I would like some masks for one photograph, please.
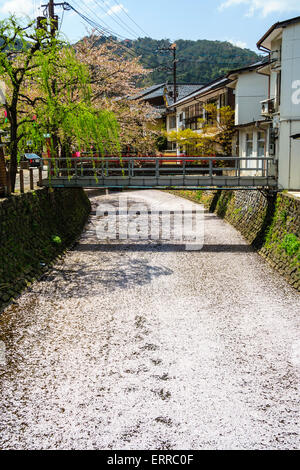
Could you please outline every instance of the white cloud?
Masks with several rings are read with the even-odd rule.
[[[118,5],[114,5],[107,11],[107,15],[112,16],[110,15],[117,14],[123,11],[128,12],[128,10],[123,6],[125,5],[120,4]]]
[[[11,0],[2,2],[1,1],[0,12],[7,15],[12,13],[29,15],[33,13],[33,2],[30,0]]]
[[[244,49],[247,48],[247,43],[239,40],[229,39],[226,40],[233,45]]]
[[[249,16],[253,16],[256,12],[260,12],[264,17],[272,13],[296,12],[300,12],[300,0],[224,0],[218,9],[222,11],[226,8],[244,4],[247,8],[246,15]]]

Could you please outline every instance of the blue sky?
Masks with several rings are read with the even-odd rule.
[[[125,37],[146,36],[129,18],[124,11],[150,36],[157,39],[166,38],[173,40],[180,38],[185,39],[193,39],[228,40],[241,46],[256,50],[256,42],[272,24],[277,21],[300,15],[300,0],[150,0],[68,0],[71,5],[119,35]],[[38,13],[38,6],[49,1],[31,0],[0,0],[0,17],[5,17],[9,12],[13,12],[21,16],[25,14],[31,16]],[[86,33],[86,24],[73,12],[65,11],[62,26],[62,30],[71,41],[77,40]],[[62,17],[62,9],[57,7],[57,13]]]

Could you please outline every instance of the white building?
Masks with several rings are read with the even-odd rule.
[[[232,89],[231,89],[226,86],[231,82],[227,77],[222,77],[200,88],[182,99],[179,100],[169,108],[169,113],[167,117],[167,123],[166,127],[168,132],[176,130],[190,129],[201,134],[204,123],[207,124],[209,121],[209,114],[205,109],[205,104],[214,103],[218,108],[229,105],[229,106],[234,107],[234,98]],[[177,153],[180,154],[185,152],[191,155],[196,151],[191,145],[190,148],[177,148]]]
[[[188,128],[200,133],[204,122],[209,120],[204,108],[204,104],[214,102],[218,107],[229,105],[235,110],[235,126],[236,132],[233,141],[233,155],[242,158],[241,167],[249,169],[245,174],[253,176],[260,176],[261,170],[267,168],[267,162],[264,158],[272,158],[274,162],[268,163],[268,176],[278,176],[279,187],[290,190],[300,190],[300,16],[273,25],[260,40],[257,45],[260,50],[269,54],[262,61],[243,68],[231,71],[227,76],[214,81],[176,102],[169,110],[167,121],[167,131],[180,130]],[[191,154],[192,148],[177,148],[178,153],[185,151]],[[255,161],[250,158],[259,159]]]
[[[270,135],[270,119],[265,119],[261,114],[261,101],[267,100],[268,94],[268,77],[258,73],[261,67],[265,65],[265,59],[252,65],[235,70],[229,73],[228,76],[232,81],[227,86],[234,90],[235,100],[235,119],[236,133],[233,140],[233,154],[243,159],[242,166],[254,170],[245,172],[248,175],[259,176],[266,163],[262,160],[266,157],[271,157],[270,144],[271,140]],[[248,160],[251,158],[261,158],[261,160]],[[275,167],[271,171],[276,172]]]
[[[269,82],[267,99],[262,102],[262,114],[268,119],[272,120],[272,135],[274,140],[271,144],[271,148],[275,147],[275,154],[278,161],[278,177],[279,185],[285,189],[294,190],[300,190],[300,142],[299,138],[300,130],[300,16],[274,24],[258,42],[257,47],[261,50],[270,53],[270,62],[259,71],[268,75]]]

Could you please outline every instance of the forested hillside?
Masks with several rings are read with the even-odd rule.
[[[243,49],[235,46],[228,42],[202,40],[194,41],[181,39],[176,41],[178,62],[177,67],[177,80],[181,83],[206,83],[234,68],[253,63],[258,60],[259,56],[254,52],[248,49]],[[154,69],[153,73],[149,74],[143,82],[143,86],[165,82],[167,77],[172,83],[172,72],[164,68],[172,66],[172,54],[169,52],[156,52],[159,48],[167,46],[171,44],[169,40],[156,40],[149,38],[140,38],[135,41],[124,41],[124,44],[131,50],[140,55],[142,64],[147,68]]]

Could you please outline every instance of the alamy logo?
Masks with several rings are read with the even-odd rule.
[[[292,89],[295,90],[292,94],[292,103],[296,105],[299,105],[300,103],[300,80],[296,80],[292,82]]]
[[[139,201],[132,201],[127,197],[118,197],[114,202],[104,201],[97,207],[97,224],[96,231],[98,240],[130,240],[134,241],[145,240],[160,241],[185,245],[186,250],[201,250],[203,247],[204,235],[204,211],[202,206],[194,204],[187,208],[178,203],[175,207],[169,208],[165,205],[160,204],[143,200]]]
[[[0,341],[0,367],[6,365],[6,350],[5,343],[2,341]]]
[[[300,340],[296,340],[292,345],[291,350],[291,360],[293,365],[299,367],[300,367]]]

